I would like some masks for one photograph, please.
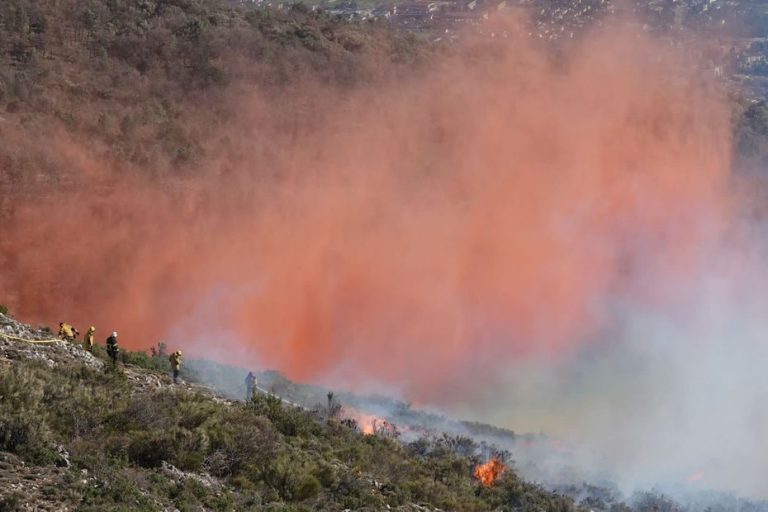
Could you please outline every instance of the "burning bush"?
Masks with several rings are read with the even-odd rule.
[[[508,467],[497,458],[494,457],[486,463],[479,465],[475,468],[474,475],[481,483],[484,487],[490,487],[501,478],[508,468]]]

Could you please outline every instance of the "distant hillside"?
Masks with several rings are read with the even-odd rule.
[[[207,146],[220,128],[232,119],[239,106],[231,100],[233,91],[257,88],[279,101],[283,92],[310,82],[350,88],[399,78],[431,63],[438,50],[407,31],[392,30],[397,20],[380,15],[375,21],[348,20],[329,11],[314,11],[301,4],[275,9],[261,7],[259,3],[209,0],[145,0],[138,2],[106,0],[10,0],[0,3],[0,188],[13,187],[14,194],[35,190],[38,185],[67,179],[60,157],[36,141],[53,139],[62,133],[88,141],[89,149],[103,158],[145,169],[155,175],[186,174],[206,159]],[[749,34],[768,34],[766,6],[760,2],[718,2],[672,7],[660,2],[646,4],[643,12],[661,28],[682,18],[697,26],[711,26],[717,15],[750,20]],[[610,2],[562,2],[539,0],[520,4],[534,15],[533,28],[543,37],[566,34],[573,27],[589,26],[589,20],[612,10]],[[743,39],[733,49],[736,59],[733,71],[761,91],[761,69],[768,69],[763,42]],[[286,105],[284,127],[302,121],[290,117],[300,106]],[[490,4],[480,1],[472,6],[472,12],[485,12]],[[6,198],[0,197],[0,214],[10,209]],[[462,4],[451,7],[468,12],[469,7]],[[440,11],[430,12],[429,16],[438,19]]]
[[[0,3],[0,134],[0,187],[32,185],[64,175],[56,156],[49,154],[35,141],[50,139],[59,131],[88,140],[91,148],[107,159],[151,168],[155,174],[193,168],[203,156],[212,129],[228,121],[237,105],[227,100],[227,92],[237,88],[257,88],[274,95],[299,83],[335,84],[345,88],[386,78],[420,60],[425,49],[409,36],[399,35],[376,23],[350,23],[299,5],[281,11],[238,6],[218,0],[158,0],[128,1],[100,0],[9,0]]]
[[[346,390],[331,390],[318,386],[293,382],[278,372],[274,371],[255,372],[260,387],[308,409],[322,409],[326,407],[329,392],[333,393],[335,401],[352,411],[359,411],[394,423],[401,429],[408,429],[403,433],[408,437],[417,437],[421,435],[441,435],[445,433],[460,435],[469,435],[479,440],[483,440],[500,444],[513,443],[519,437],[512,430],[481,423],[455,420],[439,414],[413,408],[410,404],[381,395],[367,396],[350,392]],[[234,399],[241,399],[245,392],[244,377],[249,370],[234,367],[207,360],[191,360],[187,366],[189,375],[196,381],[205,383],[222,393]],[[528,442],[537,436],[524,435]]]
[[[232,101],[233,92],[257,88],[279,101],[285,91],[310,83],[355,87],[411,75],[420,67],[429,65],[440,50],[406,31],[391,30],[396,20],[382,16],[374,20],[352,20],[297,4],[279,9],[263,8],[259,3],[210,0],[145,0],[138,2],[106,0],[7,0],[0,5],[0,188],[12,186],[14,194],[36,191],[38,185],[67,179],[60,157],[36,141],[54,139],[62,133],[87,141],[90,150],[107,160],[142,168],[156,176],[186,174],[206,159],[207,146],[219,129],[233,118],[239,105]],[[659,28],[683,18],[698,26],[715,23],[714,13],[751,20],[755,25],[748,33],[768,34],[766,7],[762,2],[717,2],[673,8],[659,1],[644,6],[646,17],[655,14]],[[533,27],[541,37],[567,33],[571,26],[588,26],[590,20],[612,10],[610,2],[578,3],[537,0],[520,4],[534,15]],[[733,50],[748,59],[734,64],[743,81],[759,85],[766,52],[757,40]],[[284,127],[299,122],[299,105],[286,105]],[[490,4],[480,1],[471,10],[484,13]],[[10,209],[6,198],[0,197],[0,214]],[[453,6],[467,12],[468,6]],[[428,15],[439,18],[439,10]]]
[[[538,40],[558,44],[573,40],[596,26],[613,23],[613,16],[630,17],[643,24],[644,29],[662,37],[689,37],[693,34],[705,35],[709,48],[703,49],[712,68],[725,75],[737,87],[743,87],[746,94],[768,98],[768,4],[760,0],[636,0],[630,1],[594,0],[309,0],[305,4],[351,20],[367,19],[384,21],[399,30],[420,34],[433,40],[443,40],[461,37],[466,30],[481,33],[490,38],[497,37],[498,29],[488,25],[488,20],[500,15],[510,14],[528,19],[530,33]],[[232,0],[245,5],[268,5],[284,8],[289,4],[281,0]]]

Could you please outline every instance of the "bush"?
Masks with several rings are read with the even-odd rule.
[[[0,451],[10,451],[35,464],[53,464],[60,456],[51,448],[61,443],[69,453],[74,469],[66,474],[66,492],[80,500],[77,510],[153,510],[174,506],[180,510],[299,510],[380,509],[418,503],[447,510],[548,510],[559,512],[575,510],[572,501],[521,481],[511,469],[494,488],[481,488],[471,477],[472,450],[479,448],[466,437],[427,438],[406,446],[387,434],[366,436],[337,422],[285,404],[276,396],[257,394],[247,403],[218,401],[203,392],[174,387],[138,391],[134,380],[142,378],[142,370],[132,370],[130,380],[121,368],[98,371],[79,363],[46,366],[39,362],[16,360],[10,368],[0,365]],[[206,471],[221,480],[214,491],[193,478],[176,478],[156,469],[165,461],[186,472]],[[87,484],[82,484],[81,470],[87,470]],[[151,357],[137,356],[151,365]],[[149,380],[156,376],[143,374]]]
[[[319,480],[312,474],[312,466],[300,457],[283,456],[270,465],[264,475],[265,481],[278,492],[281,498],[288,501],[303,501],[315,497],[320,491],[322,487]]]
[[[0,417],[0,451],[7,451],[18,455],[29,462],[40,464],[50,464],[57,460],[57,454],[51,447],[49,432],[45,423],[40,417],[28,413],[8,415],[4,414]]]
[[[122,351],[122,361],[126,364],[134,365],[146,369],[167,372],[171,371],[170,363],[164,349],[166,345],[162,345],[163,350],[156,350],[153,346],[151,355],[144,351]]]
[[[300,410],[290,406],[286,406],[279,397],[270,394],[256,393],[251,397],[249,404],[250,409],[256,414],[264,416],[269,419],[278,431],[287,436],[292,436],[305,435],[314,430],[316,426],[315,422]]]
[[[165,433],[153,431],[154,432],[140,432],[135,435],[128,446],[128,454],[129,460],[143,467],[155,468],[161,466],[162,462],[171,460],[174,456],[174,443],[171,435]]]
[[[18,455],[28,461],[44,464],[56,460],[56,454],[51,448],[52,438],[42,401],[45,381],[39,377],[35,369],[28,369],[13,365],[11,370],[0,373],[0,443],[0,451],[7,451]]]
[[[256,416],[245,410],[234,410],[212,419],[206,426],[206,431],[210,444],[210,453],[206,460],[206,466],[213,475],[220,476],[235,476],[245,473],[254,480],[258,480],[265,469],[279,452],[280,439],[272,424],[264,418]]]
[[[298,501],[303,501],[314,497],[321,491],[321,484],[318,479],[311,475],[306,474],[298,478],[292,490],[293,498]]]
[[[14,512],[21,511],[25,510],[24,505],[27,501],[26,497],[21,492],[16,491],[8,496],[0,498],[0,512]]]

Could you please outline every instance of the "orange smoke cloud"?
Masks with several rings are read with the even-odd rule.
[[[152,178],[152,173],[104,162],[86,142],[60,136],[51,146],[73,174],[65,189],[41,191],[39,200],[13,203],[11,220],[2,225],[0,287],[10,295],[10,307],[25,319],[53,323],[63,319],[79,325],[96,324],[102,335],[116,328],[131,348],[145,347],[170,336],[174,346],[210,347],[209,357],[240,363],[232,344],[248,347],[263,364],[304,380],[340,379],[349,384],[375,382],[398,388],[409,398],[444,402],[479,386],[477,374],[489,377],[508,360],[536,353],[560,354],[585,341],[600,328],[606,298],[630,293],[636,300],[674,301],[674,285],[692,277],[699,253],[728,219],[729,110],[721,97],[676,50],[663,48],[635,30],[623,28],[590,36],[556,63],[522,36],[495,43],[469,43],[409,79],[341,92],[318,86],[287,92],[290,101],[277,101],[233,85],[231,95],[238,113],[228,125],[209,129],[204,169],[185,178]]]

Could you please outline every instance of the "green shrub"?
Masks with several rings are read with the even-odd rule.
[[[158,467],[165,461],[183,470],[194,471],[199,470],[202,465],[208,444],[207,439],[201,432],[191,431],[177,426],[169,430],[165,429],[135,432],[130,434],[130,439],[127,448],[127,453],[129,460],[143,467],[153,468]]]
[[[7,316],[9,311],[6,305],[0,304],[0,314],[5,315]]]
[[[336,468],[325,461],[321,460],[313,472],[314,475],[318,480],[322,487],[327,488],[333,488],[338,485],[339,479]]]
[[[14,453],[29,461],[39,463],[49,463],[56,460],[56,454],[51,448],[52,438],[43,401],[45,381],[38,374],[39,366],[22,367],[15,364],[10,371],[0,372],[0,432],[0,450]]]
[[[305,474],[298,478],[292,490],[293,498],[298,501],[303,501],[314,497],[321,491],[321,484],[317,478],[309,474]]]
[[[246,410],[238,409],[217,415],[206,424],[205,429],[210,445],[210,453],[206,461],[206,465],[211,473],[218,476],[236,476],[246,473],[254,480],[258,480],[263,471],[278,453],[280,442],[279,436],[272,424],[263,417],[256,416]]]
[[[171,460],[174,455],[174,442],[170,435],[162,432],[139,432],[133,437],[128,446],[128,456],[131,461],[143,467],[148,467],[152,468],[161,466],[162,462]]]
[[[137,483],[135,473],[128,470],[109,471],[109,474],[97,475],[101,485],[95,485],[86,486],[83,490],[82,500],[77,509],[83,511],[99,511],[103,510],[133,512],[149,512],[157,510],[157,505]]]
[[[320,491],[322,487],[321,483],[312,473],[313,468],[303,457],[286,455],[274,460],[264,473],[264,480],[277,491],[283,500],[298,502],[315,497]]]
[[[134,365],[146,369],[166,372],[170,372],[170,364],[167,357],[161,356],[151,356],[143,351],[123,351],[122,356],[123,363]]]
[[[253,413],[267,417],[279,432],[287,436],[305,436],[318,435],[321,431],[320,424],[311,416],[301,409],[290,405],[284,404],[280,398],[271,394],[255,393],[251,398],[248,404],[249,408]]]
[[[57,460],[57,454],[51,447],[50,436],[46,425],[41,417],[29,413],[8,415],[4,414],[0,418],[0,451],[7,451],[18,455],[28,461],[39,464],[50,464]]]
[[[25,510],[24,506],[28,498],[21,493],[16,491],[5,497],[0,498],[0,512],[14,512],[21,511]]]

